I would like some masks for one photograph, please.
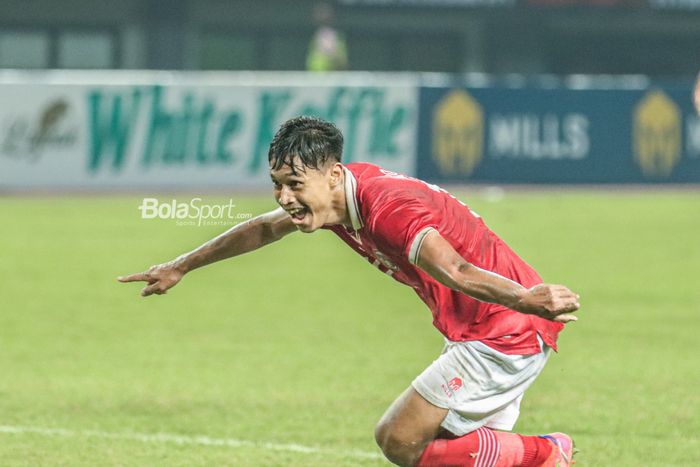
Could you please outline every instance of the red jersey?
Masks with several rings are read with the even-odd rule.
[[[555,349],[557,336],[564,325],[532,315],[523,314],[501,305],[483,302],[446,287],[416,266],[421,241],[430,230],[437,230],[466,261],[483,269],[494,272],[529,288],[542,282],[540,276],[483,223],[480,217],[446,191],[419,180],[388,171],[369,163],[350,163],[345,166],[345,193],[353,228],[340,225],[326,226],[356,251],[394,279],[413,288],[431,310],[435,327],[450,341],[478,340],[503,353],[526,355],[537,353],[541,350],[537,338],[537,333],[547,345]]]

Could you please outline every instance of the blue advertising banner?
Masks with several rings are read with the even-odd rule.
[[[435,182],[544,183],[700,183],[700,119],[694,114],[690,84],[684,86],[635,89],[580,90],[564,88],[459,88],[421,87],[417,170],[418,177]]]

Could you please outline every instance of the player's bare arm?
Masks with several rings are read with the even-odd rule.
[[[480,268],[464,260],[454,248],[436,231],[430,231],[423,240],[418,258],[418,266],[444,285],[482,301],[504,305],[509,308],[527,314],[533,314],[552,321],[565,322],[574,321],[578,319],[572,313],[579,308],[579,296],[563,285],[540,284],[528,289],[513,281],[497,274]]]
[[[278,240],[290,233],[297,230],[289,215],[283,209],[279,208],[273,211],[261,215],[235,226],[192,251],[165,263],[153,266],[144,272],[129,275],[118,278],[120,282],[144,281],[149,283],[141,292],[143,297],[155,294],[164,294],[179,282],[186,273],[209,264],[252,251]]]

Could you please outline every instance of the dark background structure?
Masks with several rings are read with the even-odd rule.
[[[544,74],[645,74],[657,78],[684,78],[696,75],[700,53],[700,0],[527,0],[340,0],[332,3],[336,10],[336,25],[348,42],[350,70],[465,72]],[[97,2],[90,0],[3,0],[0,4],[0,68],[90,68],[204,70],[304,70],[307,46],[314,31],[312,11],[318,0],[124,0],[117,2]]]

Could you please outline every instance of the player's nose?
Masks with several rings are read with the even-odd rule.
[[[281,206],[288,206],[293,205],[294,201],[294,197],[291,189],[287,185],[283,185],[280,191],[278,202]]]

